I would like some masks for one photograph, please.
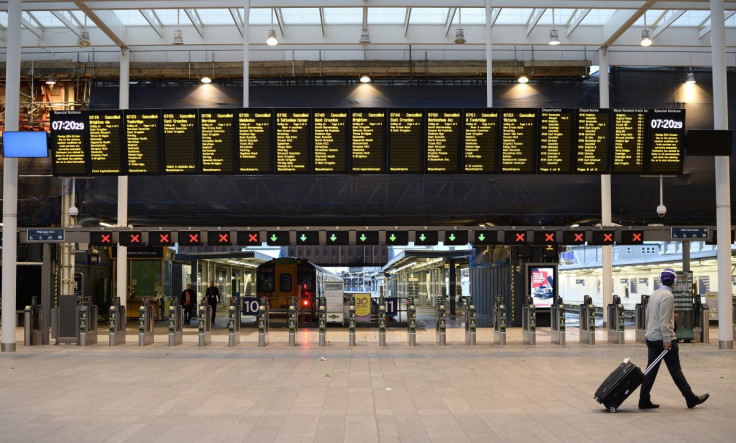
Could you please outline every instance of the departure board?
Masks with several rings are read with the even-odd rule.
[[[463,172],[496,173],[498,168],[498,142],[500,109],[465,109],[464,116],[464,137]]]
[[[462,115],[462,109],[428,109],[426,113],[426,173],[459,173],[460,142]]]
[[[160,110],[136,110],[134,111],[125,111],[125,123],[127,143],[127,172],[130,175],[143,174],[161,174],[159,151],[159,122]]]
[[[539,161],[537,169],[538,173],[560,173],[567,174],[572,173],[573,146],[574,138],[574,125],[575,111],[571,109],[542,109],[540,113],[539,152]]]
[[[311,172],[310,164],[311,134],[310,121],[311,111],[307,109],[299,110],[276,110],[276,173],[307,173]]]
[[[610,135],[610,124],[611,114],[609,109],[579,109],[577,116],[577,139],[575,156],[576,160],[575,172],[582,173],[609,174],[609,169],[608,157],[610,152],[608,146]]]
[[[647,120],[647,110],[641,109],[629,109],[623,110],[615,109],[613,113],[614,130],[613,131],[613,152],[612,173],[631,173],[642,174],[644,170],[646,124]]]
[[[193,174],[199,172],[198,164],[199,138],[198,122],[199,118],[197,110],[162,110],[162,134],[164,173],[169,174]]]
[[[273,173],[273,109],[258,109],[250,108],[238,110],[237,122],[238,126],[238,156],[239,162],[238,171],[242,173]]]
[[[83,176],[89,174],[87,131],[88,120],[87,114],[80,111],[52,111],[50,116],[53,174],[59,176]]]
[[[123,111],[90,111],[88,114],[88,137],[90,153],[90,171],[92,175],[121,175],[123,170],[122,165],[123,152],[122,147],[123,115]]]
[[[685,109],[655,109],[649,112],[648,129],[648,145],[650,149],[646,169],[649,174],[681,174],[682,170],[683,149],[684,141]]]
[[[208,110],[200,110],[200,115],[201,171],[205,174],[230,174],[234,173],[234,110],[214,110],[210,109]]]
[[[389,111],[389,155],[388,168],[389,172],[414,173],[424,173],[423,161],[424,157],[423,143],[424,109],[402,109]]]
[[[315,173],[348,173],[347,161],[349,149],[348,145],[349,113],[348,109],[314,109],[313,114],[313,169]]]
[[[537,132],[537,109],[503,109],[501,115],[501,139],[502,145],[501,150],[500,173],[535,173],[535,159]]]
[[[351,137],[352,141],[351,160],[351,172],[356,173],[385,173],[385,145],[386,109],[365,109],[353,109],[351,112]]]

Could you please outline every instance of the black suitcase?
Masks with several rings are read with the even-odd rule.
[[[669,351],[665,349],[643,373],[639,367],[632,363],[627,359],[616,368],[606,379],[597,390],[594,395],[595,400],[603,404],[611,413],[616,412],[617,408],[640,386],[643,381],[645,376],[664,356]]]

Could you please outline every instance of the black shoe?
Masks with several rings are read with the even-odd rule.
[[[705,392],[705,394],[698,396],[695,397],[687,402],[687,406],[688,408],[692,408],[698,405],[703,403],[709,398],[709,394]]]
[[[660,405],[658,404],[654,404],[650,402],[646,403],[639,403],[639,409],[654,409],[659,408]]]

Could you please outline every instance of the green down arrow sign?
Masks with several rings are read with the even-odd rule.
[[[333,233],[330,238],[331,241],[334,242],[337,240],[337,236]]]
[[[276,242],[278,238],[276,235],[277,234],[273,234],[271,237],[271,241],[274,242]]]
[[[424,233],[422,233],[419,238],[423,243],[426,239],[426,237]]]
[[[367,240],[367,236],[364,234],[363,233],[359,239],[363,242],[365,242]]]
[[[395,234],[392,233],[390,237],[389,238],[390,241],[393,242],[397,239],[396,238]]]
[[[454,241],[456,237],[454,234],[455,233],[451,233],[449,237],[448,237],[450,241]]]
[[[485,240],[486,237],[485,236],[482,232],[478,237],[478,238],[481,242]]]
[[[307,240],[307,236],[304,234],[301,235],[299,239],[303,242]]]

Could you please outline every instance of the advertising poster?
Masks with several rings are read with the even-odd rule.
[[[356,321],[361,322],[369,322],[371,319],[371,296],[367,293],[362,294],[354,294],[356,315]]]
[[[546,267],[540,266],[529,267],[530,289],[534,304],[537,307],[551,307],[555,293],[555,285],[554,281],[555,273],[555,268],[550,266]]]

